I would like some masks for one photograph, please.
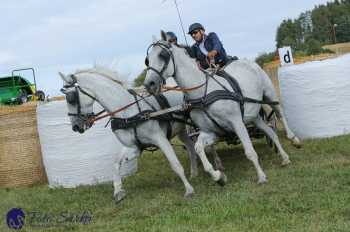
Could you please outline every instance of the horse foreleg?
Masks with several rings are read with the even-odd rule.
[[[198,167],[197,158],[197,154],[194,148],[194,144],[192,140],[188,135],[186,130],[185,128],[179,132],[178,137],[184,144],[188,153],[191,164],[191,178],[197,177],[198,175]]]
[[[120,154],[117,158],[113,165],[114,167],[113,180],[114,194],[113,194],[115,202],[118,203],[124,199],[126,195],[126,193],[122,185],[122,177],[120,171],[121,171],[121,167],[125,161],[127,153],[128,155],[129,153],[131,158],[133,156],[137,156],[141,153],[137,147],[133,148],[131,148],[123,147]]]
[[[205,148],[210,145],[214,144],[216,137],[215,135],[200,131],[195,147],[196,151],[200,158],[202,162],[205,171],[209,173],[214,181],[221,185],[225,185],[227,181],[227,178],[224,173],[218,170],[214,170],[214,169],[212,165],[207,158],[206,154],[205,153]]]
[[[160,148],[168,160],[172,169],[180,178],[183,182],[185,186],[186,191],[185,193],[185,197],[190,197],[194,194],[194,190],[190,183],[188,181],[184,173],[184,170],[175,153],[173,148],[167,139],[163,134],[158,134],[154,135],[156,139],[154,144]]]
[[[274,143],[276,146],[283,160],[282,163],[283,167],[284,166],[290,163],[289,157],[288,155],[283,148],[281,144],[277,135],[274,130],[265,123],[259,115],[256,120],[254,122],[257,128],[261,129]]]
[[[253,146],[247,130],[242,120],[242,118],[238,117],[237,117],[232,121],[232,125],[234,129],[236,134],[239,138],[244,148],[245,154],[248,159],[253,163],[257,173],[258,177],[258,182],[259,184],[267,182],[267,180],[266,176],[259,163],[257,154]]]

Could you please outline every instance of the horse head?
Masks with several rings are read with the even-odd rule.
[[[61,90],[62,93],[64,93],[68,108],[68,115],[70,119],[72,126],[72,130],[76,132],[83,133],[92,126],[91,120],[94,116],[93,108],[93,104],[96,99],[93,94],[79,84],[79,79],[78,75],[81,74],[75,74],[65,75],[59,71],[60,76],[64,82],[63,88]]]
[[[165,32],[161,30],[161,40],[153,43],[149,47],[147,51],[146,63],[147,67],[147,72],[145,80],[144,85],[151,94],[157,95],[160,93],[162,85],[165,83],[167,78],[175,76],[175,62],[172,50],[172,45],[167,41]]]

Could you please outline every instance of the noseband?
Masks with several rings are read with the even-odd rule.
[[[170,46],[159,42],[158,42],[150,45],[147,50],[147,56],[145,62],[145,63],[147,67],[147,71],[151,70],[154,71],[161,80],[161,83],[164,84],[166,83],[166,78],[164,77],[164,73],[167,68],[168,68],[170,61],[171,60],[173,64],[173,75],[171,76],[175,77],[176,73],[174,56],[172,52],[170,50]],[[161,70],[160,71],[150,66],[149,65],[148,54],[149,56],[149,50],[155,46],[159,46],[162,50],[160,54],[159,55],[164,61],[165,63]]]

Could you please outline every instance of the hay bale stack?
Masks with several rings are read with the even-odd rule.
[[[30,102],[20,106],[0,106],[0,187],[6,187],[29,186],[40,183],[47,183],[47,179],[42,160],[41,149],[37,130],[36,111],[37,102]]]

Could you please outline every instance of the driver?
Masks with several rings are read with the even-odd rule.
[[[178,45],[177,38],[176,34],[174,32],[168,31],[170,32],[166,32],[167,40],[169,43],[176,45]]]
[[[222,44],[217,35],[213,32],[206,34],[203,26],[199,23],[195,23],[190,25],[188,35],[189,33],[195,42],[195,44],[191,46],[192,53],[201,67],[204,69],[210,68],[210,64],[220,65],[218,66],[222,67],[225,65],[228,60],[226,52]]]

